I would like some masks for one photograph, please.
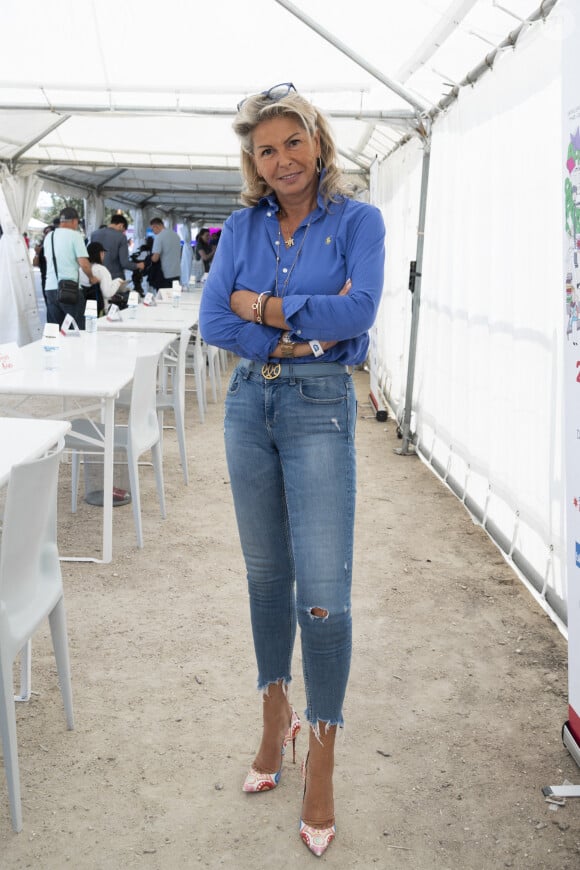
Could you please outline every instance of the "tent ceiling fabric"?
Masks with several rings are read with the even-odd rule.
[[[330,116],[343,165],[359,189],[367,188],[370,163],[385,156],[418,125],[422,106],[427,114],[514,31],[540,10],[539,0],[395,0],[347,2],[343,0],[254,0],[250,3],[226,0],[210,8],[184,0],[172,0],[166,7],[129,0],[115,6],[93,0],[34,0],[25,4],[7,4],[2,13],[3,45],[0,61],[0,160],[18,171],[39,170],[46,190],[68,184],[71,190],[97,191],[111,204],[127,208],[145,205],[191,217],[192,221],[222,220],[240,204],[239,146],[231,126],[238,100],[287,80]]]

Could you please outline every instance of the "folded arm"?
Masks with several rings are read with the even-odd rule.
[[[339,284],[333,293],[327,281],[324,289],[316,285],[316,275],[321,276],[319,265],[312,268],[312,289],[280,298],[273,295],[274,273],[268,286],[249,288],[239,283],[248,272],[243,259],[249,254],[243,240],[235,242],[233,223],[226,222],[212,268],[202,298],[200,317],[201,333],[207,342],[231,350],[242,357],[265,360],[282,355],[280,345],[282,332],[291,331],[296,356],[310,356],[313,352],[307,341],[318,340],[330,347],[341,341],[364,336],[374,321],[383,285],[384,255],[384,225],[377,209],[366,210],[349,227],[348,235],[337,250],[342,259],[342,268],[337,260],[335,271],[338,277],[346,270],[350,283]],[[260,298],[259,317],[256,309]]]

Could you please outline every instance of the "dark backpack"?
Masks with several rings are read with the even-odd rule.
[[[125,291],[118,290],[113,296],[109,298],[109,305],[115,304],[121,310],[127,308],[128,304],[129,290],[123,290]]]

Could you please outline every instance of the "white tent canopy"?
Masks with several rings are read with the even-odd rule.
[[[223,220],[239,203],[239,146],[230,127],[237,103],[243,96],[289,80],[331,117],[344,167],[359,190],[368,188],[368,169],[374,160],[384,158],[409,132],[420,127],[477,67],[490,65],[499,46],[511,43],[526,22],[546,13],[554,2],[538,4],[538,0],[404,0],[386,0],[379,5],[372,0],[303,0],[295,4],[282,0],[224,0],[213,9],[202,13],[199,4],[176,0],[164,6],[133,1],[113,5],[89,0],[57,0],[49,4],[35,0],[26,4],[11,4],[2,11],[3,48],[0,57],[0,160],[13,172],[36,171],[47,189],[77,195],[97,194],[109,205],[128,209],[148,206],[201,223]]]

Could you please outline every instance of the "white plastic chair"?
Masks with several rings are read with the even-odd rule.
[[[160,388],[157,393],[156,404],[158,415],[161,440],[163,436],[163,419],[165,410],[173,410],[184,483],[188,486],[188,473],[185,431],[185,382],[186,360],[188,346],[191,335],[189,329],[183,329],[177,341],[173,343],[165,354]]]
[[[49,621],[59,681],[68,729],[74,728],[70,667],[62,581],[56,533],[57,489],[61,447],[42,459],[12,467],[7,489],[0,556],[0,727],[12,822],[15,832],[22,830],[22,816],[13,677],[13,663],[20,650],[26,648],[29,656],[31,638],[46,617]]]
[[[227,374],[229,362],[229,355],[227,350],[220,348],[219,353],[220,365],[222,374]]]
[[[194,335],[193,341],[187,359],[191,364],[195,380],[195,390],[197,394],[200,422],[204,422],[207,405],[207,382],[209,378],[212,400],[216,404],[221,393],[221,354],[220,349],[204,342],[198,329]]]
[[[181,331],[179,338],[164,352],[160,376],[160,384],[157,390],[156,403],[159,424],[161,448],[162,448],[164,421],[164,410],[173,410],[184,482],[188,486],[188,472],[185,430],[185,384],[186,358],[191,332],[186,328]],[[122,391],[115,403],[120,407],[130,407],[131,393],[130,388]]]
[[[195,390],[197,397],[199,417],[202,424],[205,419],[205,412],[207,408],[206,385],[206,361],[202,344],[201,336],[198,329],[187,350],[186,363],[190,361],[195,383]]]
[[[156,404],[157,371],[159,354],[137,357],[131,392],[128,426],[115,425],[114,449],[126,451],[137,543],[139,548],[143,548],[143,540],[138,463],[139,457],[147,451],[151,450],[162,519],[166,517],[160,432]],[[76,513],[80,453],[103,452],[104,425],[84,417],[71,420],[72,429],[65,439],[65,448],[73,451],[72,472],[72,511]]]
[[[207,368],[210,384],[213,402],[217,403],[218,399],[218,395],[221,396],[221,373],[220,352],[219,348],[208,344],[204,344],[206,359],[207,357]]]

